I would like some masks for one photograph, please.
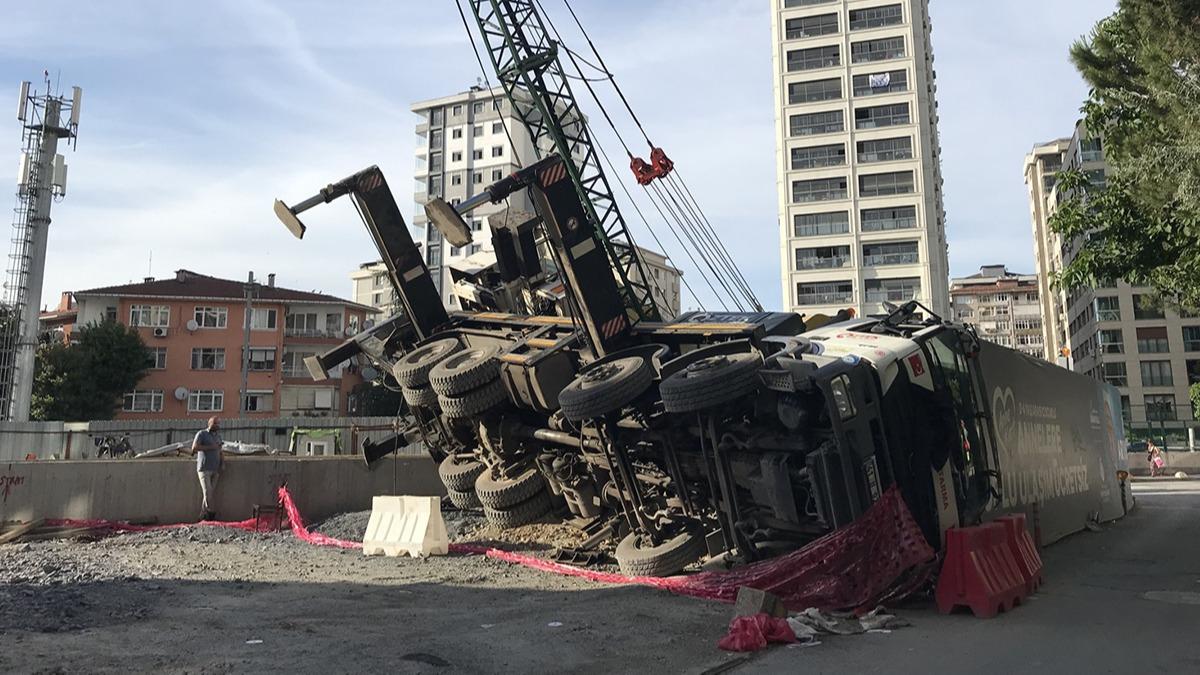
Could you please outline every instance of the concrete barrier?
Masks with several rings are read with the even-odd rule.
[[[200,488],[193,459],[167,458],[136,460],[35,461],[0,464],[0,521],[25,521],[37,518],[58,518],[132,520],[156,519],[159,523],[193,522],[200,513]],[[369,471],[360,457],[228,457],[217,486],[216,510],[221,520],[238,520],[251,517],[254,504],[275,505],[277,487],[286,482],[305,518],[319,519],[339,512],[369,510],[374,495],[445,495],[435,465],[429,457],[387,457]]]
[[[1164,473],[1171,474],[1182,471],[1190,475],[1200,475],[1200,451],[1194,452],[1186,450],[1179,451],[1168,451],[1162,453],[1165,461]],[[1132,475],[1146,476],[1150,475],[1150,466],[1146,459],[1146,452],[1127,453],[1127,463],[1128,469]]]

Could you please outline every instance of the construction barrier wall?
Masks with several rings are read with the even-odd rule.
[[[194,460],[183,458],[159,458],[142,460],[26,461],[0,464],[0,521],[27,521],[38,518],[103,519],[171,523],[195,521],[200,513],[201,495]],[[230,457],[218,481],[216,510],[221,520],[249,519],[255,504],[274,505],[278,487],[286,482],[303,514],[315,519],[342,512],[370,509],[373,495],[443,495],[444,490],[433,461],[427,456],[386,457],[370,470],[360,457]]]
[[[135,453],[182,441],[189,441],[205,423],[200,419],[172,419],[168,420],[110,420],[75,423],[53,422],[0,422],[0,461],[23,460],[30,456],[40,459],[87,459],[96,457],[95,439],[107,436],[120,438],[127,435]],[[395,417],[307,417],[249,418],[223,417],[221,435],[224,440],[267,445],[279,450],[288,450],[292,429],[340,429],[339,454],[359,453],[364,438],[376,441],[391,435],[396,421]],[[417,455],[422,452],[419,446],[410,446],[403,454]],[[304,444],[300,443],[297,454],[304,454]]]

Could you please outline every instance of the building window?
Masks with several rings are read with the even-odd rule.
[[[250,316],[250,326],[252,330],[277,330],[277,310],[273,309],[257,308],[252,308]]]
[[[1127,368],[1125,362],[1106,362],[1102,364],[1102,373],[1103,381],[1113,386],[1120,387],[1124,387],[1128,386]]]
[[[225,352],[224,348],[193,348],[191,355],[191,368],[194,370],[225,370]]]
[[[905,302],[919,297],[921,291],[920,278],[897,278],[895,279],[879,279],[867,280],[865,285],[867,302]]]
[[[1166,353],[1170,351],[1168,342],[1167,329],[1164,325],[1164,327],[1140,327],[1136,329],[1137,343],[1137,348],[1139,353]]]
[[[1082,139],[1080,143],[1081,158],[1083,162],[1098,162],[1104,160],[1103,145],[1101,138],[1090,138],[1088,139]]]
[[[476,149],[472,151],[472,160],[483,160],[483,153],[482,149]]]
[[[1140,368],[1143,387],[1152,386],[1174,386],[1172,369],[1170,361],[1141,361]]]
[[[912,229],[917,227],[916,206],[902,206],[887,208],[867,209],[861,210],[861,228],[863,232],[871,232]]]
[[[491,132],[495,134],[504,133],[504,127],[502,122],[493,122],[491,128]]]
[[[905,46],[903,36],[892,37],[853,43],[851,45],[852,63],[866,63],[901,58],[905,57]]]
[[[795,249],[795,264],[797,270],[830,269],[845,267],[850,263],[850,246],[829,246],[822,247]]]
[[[200,328],[212,328],[223,329],[227,327],[228,311],[226,307],[219,307],[197,306],[194,310],[194,319]]]
[[[461,116],[463,113],[463,107],[461,104],[457,104],[452,107],[451,116]]]
[[[836,78],[804,82],[788,83],[788,92],[789,104],[799,104],[842,99],[841,78]]]
[[[248,361],[248,369],[251,371],[274,371],[276,363],[276,348],[251,348]]]
[[[1191,352],[1200,351],[1200,326],[1184,326],[1182,329],[1184,351]]]
[[[169,306],[146,305],[132,305],[130,312],[130,326],[135,327],[168,327],[170,318],[170,310]]]
[[[889,105],[859,108],[855,109],[855,125],[857,129],[867,129],[910,124],[909,103],[900,103]]]
[[[834,34],[839,31],[838,16],[832,13],[828,14],[789,19],[785,22],[785,40],[798,39],[814,37],[830,34]]]
[[[428,192],[431,196],[438,197],[442,196],[443,190],[443,178],[440,174],[435,176],[430,176],[428,182]]]
[[[857,142],[857,157],[859,163],[869,163],[893,161],[909,159],[913,158],[911,137],[893,138]]]
[[[483,136],[484,130],[482,125],[475,125],[472,129],[472,137],[477,138]]]
[[[1168,420],[1177,420],[1175,401],[1175,396],[1170,394],[1154,394],[1144,396],[1144,402],[1146,410],[1146,416],[1147,420],[1155,421]]]
[[[104,321],[109,322],[117,322],[117,308],[111,306],[105,308],[104,317]]]
[[[223,408],[223,390],[194,390],[189,393],[188,400],[188,412],[220,412]]]
[[[318,314],[314,313],[288,313],[285,318],[285,334],[288,336],[311,336],[317,333]]]
[[[483,183],[483,172],[473,172],[472,177],[473,185],[478,185]]]
[[[504,175],[502,169],[493,169],[491,174],[491,178],[493,182],[503,179]]]
[[[443,170],[442,153],[440,152],[431,152],[428,161],[428,170],[432,173],[438,173]]]
[[[440,267],[442,263],[442,259],[440,245],[436,244],[428,245],[427,254],[427,264],[431,267]]]
[[[484,102],[480,101],[472,102],[472,114],[481,114],[484,110]]]
[[[332,337],[339,337],[343,336],[342,327],[342,315],[339,313],[330,313],[325,315],[325,331],[327,336]]]
[[[790,135],[794,137],[840,132],[845,130],[844,112],[840,110],[826,112],[792,115],[789,119]]]
[[[124,394],[122,410],[126,412],[161,412],[163,408],[163,390],[136,390],[132,392]]]
[[[864,175],[859,177],[859,196],[863,198],[912,193],[914,189],[914,171],[898,172]]]
[[[444,110],[441,108],[435,108],[430,110],[430,124],[433,126],[442,126],[444,117]]]
[[[503,146],[493,146],[491,149],[491,156],[494,158],[503,156],[503,150],[504,150]]]
[[[806,283],[797,283],[796,305],[833,305],[853,302],[853,287],[850,281],[834,281],[832,282]]]
[[[792,203],[800,203],[837,200],[848,198],[847,180],[845,177],[820,179],[792,182]]]
[[[799,214],[794,216],[794,235],[798,237],[821,236],[849,233],[849,212],[842,211],[840,212],[832,212],[808,214]]]
[[[309,377],[309,373],[304,363],[304,359],[311,356],[315,356],[316,352],[298,351],[284,351],[282,363],[282,374],[284,377],[297,378],[304,378]]]
[[[453,128],[451,132],[452,139],[462,139],[462,128]]]
[[[791,153],[791,169],[796,170],[834,166],[841,166],[845,164],[845,144],[840,144],[827,145],[799,148],[792,148]]]
[[[149,363],[149,368],[156,370],[162,370],[166,368],[167,364],[167,347],[153,347],[148,350],[150,354]]]
[[[901,24],[904,20],[901,4],[895,4],[856,10],[850,10],[849,15],[849,26],[851,31],[877,28]]]
[[[919,247],[917,241],[895,242],[863,245],[863,266],[868,267],[878,267],[882,266],[915,264],[919,263]]]
[[[451,175],[451,182],[452,186],[458,186],[462,184],[462,179],[463,177],[461,173],[456,173]]]
[[[429,145],[431,149],[440,149],[443,145],[443,132],[439,129],[435,129],[430,132],[430,138]]]
[[[463,156],[461,151],[453,151],[452,154],[452,162],[458,162],[462,161]]]
[[[1107,329],[1098,331],[1098,340],[1101,353],[1114,354],[1124,354],[1123,338],[1123,334],[1121,330],[1109,330]]]
[[[788,72],[794,72],[840,66],[840,48],[837,44],[828,46],[788,51],[786,59]]]
[[[257,391],[247,391],[244,404],[244,409],[248,412],[262,412],[274,410],[274,396],[273,392],[269,390]]]
[[[887,72],[859,75],[853,76],[852,83],[853,95],[859,97],[902,92],[908,91],[907,71],[902,69]]]
[[[1097,321],[1121,321],[1121,313],[1119,299],[1118,297],[1113,296],[1111,297],[1097,297],[1095,302]]]
[[[1153,319],[1164,319],[1164,314],[1162,307],[1158,305],[1152,297],[1147,295],[1138,294],[1133,296],[1134,316],[1135,320]]]
[[[784,8],[790,8],[814,6],[824,4],[830,4],[839,0],[784,0]]]

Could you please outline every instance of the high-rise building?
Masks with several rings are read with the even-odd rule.
[[[982,266],[979,273],[966,277],[952,279],[950,291],[955,320],[975,325],[981,338],[1038,358],[1044,357],[1041,310],[1037,275],[1012,273],[1003,265]]]
[[[1056,174],[1061,170],[1071,139],[1064,138],[1037,145],[1025,158],[1024,167],[1025,180],[1030,197],[1030,207],[1039,295],[1041,306],[1044,359],[1067,366],[1069,345],[1066,333],[1066,321],[1062,294],[1052,281],[1062,267],[1063,242],[1061,237],[1048,228],[1049,200],[1053,192]]]
[[[849,306],[864,314],[882,312],[884,301],[901,302],[916,298],[943,316],[949,316],[948,268],[930,22],[926,0],[772,0],[778,177],[784,305],[796,310],[829,312]]]
[[[1187,388],[1200,380],[1200,314],[1176,311],[1158,300],[1150,287],[1132,286],[1118,279],[1094,287],[1054,288],[1044,308],[1044,323],[1056,322],[1053,336],[1065,349],[1059,362],[1075,370],[1115,386],[1119,391],[1130,438],[1166,437],[1172,447],[1187,443],[1187,427],[1195,422]],[[1051,286],[1053,277],[1080,253],[1081,241],[1065,240],[1048,229],[1047,223],[1066,196],[1057,186],[1049,187],[1060,150],[1062,169],[1083,171],[1092,185],[1103,187],[1107,172],[1102,138],[1092,136],[1081,122],[1077,124],[1072,138],[1036,147],[1026,162],[1026,178],[1031,193],[1039,283],[1043,287]],[[1058,354],[1048,344],[1047,355]]]

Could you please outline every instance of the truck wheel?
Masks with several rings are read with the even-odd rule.
[[[474,492],[476,479],[483,473],[486,468],[484,464],[473,459],[461,459],[454,455],[450,455],[438,465],[439,476],[448,490],[463,492]]]
[[[446,338],[422,346],[406,354],[393,365],[392,373],[395,379],[404,387],[417,388],[427,384],[429,371],[443,359],[461,349],[461,344],[455,338]]]
[[[438,394],[446,396],[456,396],[495,380],[499,376],[500,363],[497,357],[501,351],[495,347],[484,347],[471,349],[453,354],[437,363],[428,374],[429,384]]]
[[[438,398],[436,393],[428,386],[416,388],[402,387],[402,394],[405,401],[410,407],[421,407],[433,409],[437,409],[438,405]]]
[[[695,562],[707,551],[703,538],[689,529],[656,546],[651,543],[648,537],[636,531],[629,534],[619,542],[615,554],[621,572],[629,576],[640,576],[655,577],[671,575],[681,571],[689,564]]]
[[[481,503],[486,507],[499,510],[508,509],[531,498],[546,487],[544,480],[536,468],[532,467],[511,479],[503,478],[493,478],[490,472],[485,471],[476,478],[474,488]]]
[[[508,400],[508,395],[502,380],[496,379],[481,387],[453,397],[439,395],[439,401],[443,414],[450,418],[462,418],[474,416],[487,411]]]
[[[447,493],[452,504],[460,510],[477,510],[482,506],[475,492],[462,492],[448,488]]]
[[[620,409],[631,402],[647,389],[653,381],[654,373],[649,364],[642,357],[626,357],[602,364],[577,377],[560,392],[558,402],[567,420],[580,421],[600,416]]]
[[[542,491],[527,500],[507,509],[495,509],[485,506],[483,510],[486,518],[491,525],[501,529],[515,528],[533,522],[546,513],[552,508],[549,496],[546,492]]]
[[[759,384],[758,372],[763,363],[761,356],[754,353],[719,355],[701,359],[668,377],[660,384],[660,392],[666,411],[674,413],[688,413],[714,407],[745,395],[755,390]]]

